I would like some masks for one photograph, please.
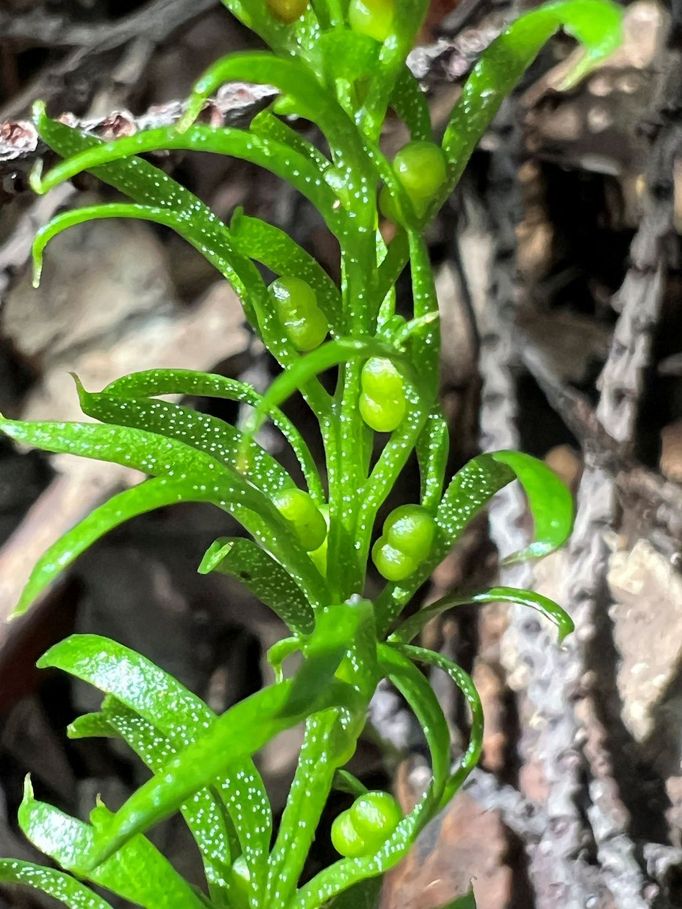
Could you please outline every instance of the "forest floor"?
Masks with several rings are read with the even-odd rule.
[[[483,694],[487,723],[484,758],[465,790],[424,834],[412,854],[385,882],[382,909],[430,909],[476,882],[479,909],[682,909],[682,269],[682,8],[641,0],[626,7],[626,42],[613,58],[569,93],[557,90],[575,45],[559,36],[541,55],[482,143],[456,193],[429,234],[444,324],[442,391],[450,424],[452,470],[481,450],[517,447],[548,460],[578,495],[576,528],[569,547],[532,568],[501,568],[498,556],[522,547],[529,531],[523,502],[513,490],[499,497],[442,566],[422,598],[503,582],[535,587],[568,607],[579,630],[560,650],[536,617],[499,606],[463,610],[427,629],[428,640],[471,670]],[[163,365],[213,370],[265,387],[276,370],[246,328],[237,297],[193,251],[172,235],[143,223],[96,222],[58,237],[48,255],[41,289],[32,289],[29,264],[32,235],[56,210],[107,195],[94,178],[82,178],[37,200],[28,190],[27,173],[43,152],[28,116],[33,98],[106,137],[176,120],[193,79],[218,56],[249,45],[249,37],[215,0],[5,0],[0,9],[0,411],[14,417],[74,419],[79,411],[69,371],[97,390],[123,372]],[[227,578],[196,575],[205,546],[232,528],[211,510],[185,506],[135,520],[96,546],[26,619],[0,628],[0,855],[34,857],[14,824],[23,775],[30,772],[40,793],[78,815],[100,791],[109,805],[122,801],[142,772],[125,750],[106,742],[66,742],[63,728],[77,713],[97,705],[90,690],[32,667],[45,647],[74,630],[106,634],[142,652],[176,675],[219,711],[257,689],[267,674],[263,653],[283,632],[276,618]],[[112,492],[137,479],[121,469],[20,452],[3,442],[0,446],[0,620],[9,613],[30,567],[50,541]],[[285,228],[335,275],[337,252],[312,212],[292,191],[241,162],[175,153],[155,158],[226,219],[238,204]],[[520,5],[492,0],[436,0],[410,65],[428,93],[435,125],[442,123],[475,59]],[[424,776],[422,742],[395,693],[382,688],[371,713],[377,735],[362,744],[351,768],[366,781],[392,786],[405,806],[415,799]],[[300,737],[295,731],[262,754],[261,765],[277,808],[282,806]],[[221,92],[208,113],[214,122],[238,123],[269,101],[269,94],[244,84]],[[201,875],[182,823],[168,822],[158,834],[166,853],[191,880]],[[464,706],[434,677],[457,742],[467,732]],[[235,404],[196,400],[197,408],[239,420]],[[54,905],[0,892],[0,908]],[[310,868],[329,859],[329,848],[320,836]],[[397,124],[383,138],[389,152],[404,141]],[[305,423],[305,407],[294,399],[288,409]],[[408,469],[404,489],[416,481]]]

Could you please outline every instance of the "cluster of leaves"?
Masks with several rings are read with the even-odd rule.
[[[461,603],[505,601],[539,609],[566,635],[572,622],[556,604],[529,591],[501,587],[466,597],[454,593],[400,623],[400,614],[476,513],[507,483],[520,481],[535,520],[535,541],[515,558],[539,557],[561,546],[571,529],[571,496],[546,466],[529,456],[509,451],[478,455],[446,483],[448,432],[438,400],[439,328],[436,294],[423,232],[457,182],[481,133],[547,39],[562,26],[586,46],[576,78],[617,46],[620,10],[606,0],[559,0],[520,17],[500,35],[474,68],[437,144],[422,91],[404,63],[426,12],[424,0],[224,0],[229,9],[272,50],[230,55],[199,79],[181,124],[105,143],[49,118],[39,103],[34,118],[43,141],[66,160],[32,182],[41,194],[87,169],[132,200],[63,212],[38,233],[34,248],[36,281],[47,242],[70,226],[98,218],[139,218],[173,228],[207,258],[239,293],[249,324],[284,369],[265,395],[223,376],[179,370],[155,370],[124,376],[96,394],[76,383],[83,412],[97,422],[75,423],[0,421],[1,432],[24,445],[123,464],[150,477],[106,502],[48,550],[31,575],[16,612],[23,613],[57,575],[103,534],[132,517],[177,502],[209,502],[238,520],[247,535],[220,539],[209,548],[198,570],[233,575],[276,612],[291,632],[269,652],[277,681],[217,717],[202,701],[142,656],[101,636],[72,636],[46,653],[39,666],[58,668],[102,690],[102,708],[73,722],[68,735],[123,738],[152,774],[116,812],[98,802],[86,824],[36,799],[28,781],[18,819],[27,837],[65,871],[8,860],[0,862],[0,881],[34,886],[75,909],[105,909],[109,904],[84,880],[142,907],[317,909],[322,906],[375,906],[379,877],[403,857],[424,825],[451,799],[480,757],[483,721],[479,697],[469,676],[448,658],[410,643],[429,619]],[[340,245],[341,280],[339,288],[312,257],[279,228],[238,211],[227,226],[197,198],[138,155],[163,149],[210,151],[244,159],[285,179],[313,204]],[[415,808],[404,817],[387,794],[366,794],[363,785],[342,769],[354,752],[373,692],[382,677],[396,685],[420,721],[431,755],[432,779]],[[303,721],[306,727],[298,767],[274,842],[271,806],[253,757],[274,735]],[[231,79],[275,85],[280,97],[244,130],[195,123],[208,95]],[[206,874],[205,893],[187,884],[144,835],[150,827],[179,810],[197,842]],[[372,603],[363,597],[377,513],[415,450],[421,474],[420,501],[390,515],[373,549],[375,566],[388,582]],[[358,798],[335,826],[339,860],[302,884],[303,867],[332,786],[341,784]],[[444,671],[463,693],[471,711],[470,744],[453,769],[446,717],[418,664]],[[254,420],[246,431],[162,398],[167,395],[227,398],[251,406]],[[302,435],[279,408],[293,391],[300,391],[319,422],[327,468],[322,476]],[[256,432],[264,419],[271,419],[296,454],[305,491],[257,441]],[[392,163],[378,145],[389,108],[405,122],[412,139]],[[395,282],[409,261],[413,309],[409,320],[396,313]],[[316,124],[325,143],[315,147],[286,122],[293,115]],[[383,210],[396,224],[395,238],[386,246],[379,231],[378,196]],[[335,368],[337,385],[330,393],[318,374]],[[301,668],[287,675],[282,664],[298,650]],[[269,287],[262,267],[277,276]]]

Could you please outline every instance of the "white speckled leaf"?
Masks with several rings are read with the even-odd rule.
[[[148,840],[139,834],[125,844],[118,852],[86,876],[89,880],[145,909],[205,909],[205,903],[177,873],[170,864]],[[45,803],[35,800],[29,779],[27,779],[23,798],[19,811],[19,821],[22,831],[33,844],[67,870],[77,867],[81,856],[92,850],[95,834],[93,827],[74,818]]]
[[[60,871],[28,862],[10,859],[0,859],[0,883],[7,885],[13,884],[29,887],[56,899],[71,909],[111,909],[110,904],[79,881]]]

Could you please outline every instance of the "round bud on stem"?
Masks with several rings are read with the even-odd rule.
[[[361,394],[359,400],[360,415],[368,426],[378,432],[390,432],[397,428],[405,417],[407,406],[403,377],[388,358],[372,357],[364,364],[361,374]]]
[[[393,582],[399,582],[411,576],[431,552],[435,536],[436,526],[432,515],[420,505],[405,505],[394,510],[385,521],[382,535],[373,546],[372,557],[377,570],[386,579]]]
[[[304,352],[312,350],[319,346],[325,338],[329,330],[329,324],[317,301],[317,296],[313,288],[306,281],[294,276],[281,276],[270,285],[269,290],[274,302],[277,315],[290,341],[297,350]]]
[[[333,845],[340,854],[347,857],[358,857],[375,853],[395,830],[403,816],[397,801],[388,793],[380,791],[372,791],[360,796],[349,809],[341,813],[333,822],[331,834]]]
[[[327,526],[324,518],[310,496],[305,492],[297,488],[288,488],[277,493],[273,499],[274,505],[282,515],[291,525],[302,547],[307,551],[317,550],[323,543],[327,534]]]
[[[408,143],[396,155],[393,162],[394,170],[417,215],[423,217],[432,201],[447,181],[447,163],[442,149],[434,143],[420,140]],[[394,202],[388,190],[385,186],[380,195],[379,204],[384,216],[395,222],[397,214]]]

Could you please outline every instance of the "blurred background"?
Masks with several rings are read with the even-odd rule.
[[[557,90],[576,46],[561,35],[545,49],[485,137],[457,191],[428,234],[444,324],[442,391],[451,430],[452,471],[480,450],[519,447],[548,461],[579,495],[576,529],[570,546],[533,568],[500,568],[499,557],[522,546],[530,530],[521,497],[511,489],[471,528],[419,598],[423,603],[451,589],[473,590],[497,582],[536,587],[571,610],[579,629],[562,650],[537,616],[500,607],[465,608],[427,628],[427,640],[472,671],[483,695],[487,722],[484,760],[466,789],[421,838],[412,855],[385,882],[382,909],[430,909],[464,891],[473,876],[481,909],[682,909],[682,332],[680,234],[682,227],[682,5],[639,0],[626,8],[626,40],[615,56],[568,94]],[[12,417],[74,419],[79,414],[70,370],[96,391],[123,372],[163,365],[213,370],[266,388],[277,368],[245,326],[237,297],[201,257],[170,232],[139,222],[95,222],[60,236],[48,251],[42,286],[32,290],[29,263],[32,234],[58,210],[111,197],[109,190],[87,175],[37,200],[28,190],[29,169],[45,153],[28,118],[31,100],[42,97],[50,111],[108,138],[175,121],[193,79],[217,57],[254,41],[215,0],[3,0],[0,4],[0,411]],[[106,634],[154,659],[221,711],[270,679],[263,653],[284,632],[275,617],[228,578],[196,575],[202,553],[215,537],[236,532],[228,517],[209,508],[183,506],[137,519],[95,546],[23,621],[0,626],[0,855],[33,858],[14,823],[24,774],[30,771],[38,794],[83,817],[99,791],[113,808],[144,775],[133,757],[113,742],[67,742],[63,729],[74,716],[97,705],[96,694],[64,677],[33,669],[40,652],[72,631]],[[10,612],[30,568],[47,545],[101,500],[138,478],[121,468],[19,451],[0,441],[0,619]],[[174,152],[153,158],[227,219],[238,205],[285,228],[337,276],[337,251],[318,217],[292,190],[240,161]],[[410,63],[428,95],[434,123],[442,126],[476,58],[514,14],[533,5],[501,0],[435,0]],[[387,687],[374,700],[371,735],[361,744],[351,768],[369,784],[392,787],[406,808],[418,797],[426,775],[424,743],[399,698]],[[241,124],[270,101],[269,91],[234,84],[222,90],[204,114],[212,123]],[[277,810],[281,810],[300,738],[295,730],[265,749],[260,762]],[[160,827],[156,839],[182,872],[197,882],[202,872],[180,819]],[[467,740],[466,710],[442,678],[433,676],[458,747]],[[198,408],[233,421],[243,418],[236,404],[195,399]],[[0,893],[0,908],[56,905],[15,893]],[[410,465],[391,504],[413,499],[417,472]],[[311,859],[311,872],[332,856],[324,828]],[[383,140],[389,153],[406,141],[399,123],[389,123]],[[287,405],[315,443],[314,428],[301,401]],[[288,456],[274,431],[262,440],[277,455]],[[314,140],[309,123],[295,125]]]

